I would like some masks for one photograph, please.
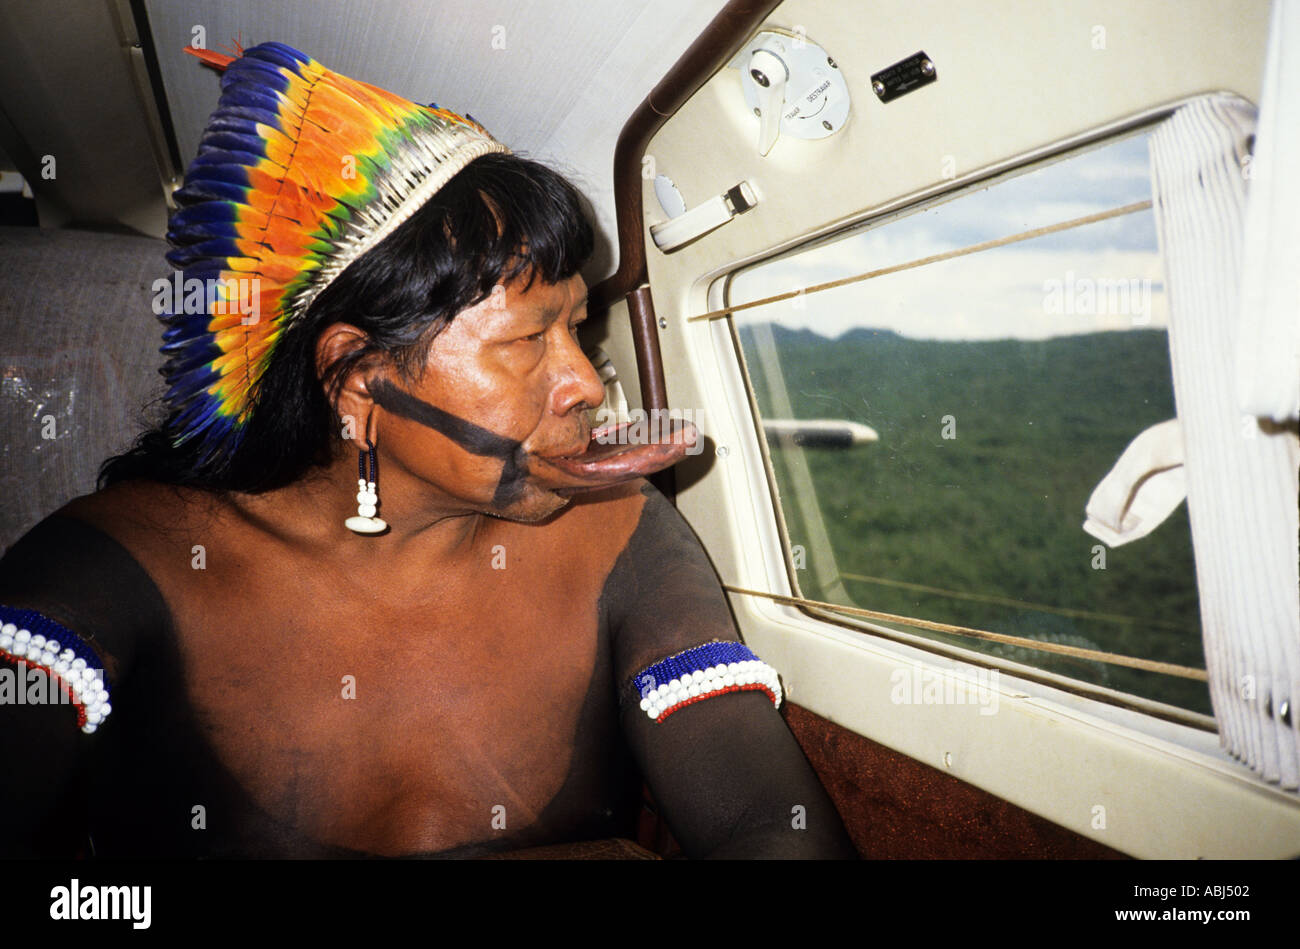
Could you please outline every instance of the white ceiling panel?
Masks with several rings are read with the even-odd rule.
[[[424,103],[432,102],[473,116],[513,150],[535,157],[565,172],[592,201],[601,233],[596,258],[585,274],[593,282],[613,272],[616,261],[612,176],[613,145],[628,116],[723,6],[726,0],[531,0],[481,0],[444,3],[410,0],[363,3],[345,0],[145,0],[154,42],[183,164],[194,157],[204,123],[220,97],[218,75],[181,51],[201,29],[210,48],[231,47],[238,38],[246,48],[272,39],[293,46],[335,70]]]

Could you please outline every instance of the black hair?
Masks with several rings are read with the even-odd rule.
[[[333,405],[348,374],[367,359],[386,358],[405,379],[417,379],[434,338],[461,311],[489,297],[495,286],[519,278],[557,284],[572,277],[592,254],[594,236],[577,190],[559,174],[537,162],[514,155],[493,153],[473,160],[385,239],[346,268],[313,302],[299,322],[282,336],[263,376],[256,382],[243,434],[232,452],[206,458],[197,438],[176,445],[178,414],[172,410],[159,426],[144,433],[131,449],[104,462],[99,473],[99,488],[135,478],[216,491],[260,492],[292,483],[313,468],[333,461],[343,426]],[[321,330],[337,322],[352,324],[368,336],[364,345],[343,355],[317,375],[316,350]]]

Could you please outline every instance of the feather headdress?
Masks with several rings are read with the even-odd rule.
[[[267,42],[230,57],[203,50],[188,50],[223,70],[221,97],[176,199],[179,208],[169,222],[170,262],[184,274],[185,301],[163,316],[166,392],[176,444],[199,438],[205,462],[235,446],[251,411],[255,388],[282,336],[300,319],[312,302],[346,267],[389,235],[470,161],[488,153],[509,151],[472,120],[435,106],[426,107],[332,71],[287,45]]]

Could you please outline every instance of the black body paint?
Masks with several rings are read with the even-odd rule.
[[[503,468],[492,502],[495,507],[504,507],[522,495],[527,469],[521,442],[495,433],[449,413],[396,387],[384,380],[377,380],[369,385],[369,390],[376,403],[390,412],[430,428],[454,441],[472,454],[501,459]]]

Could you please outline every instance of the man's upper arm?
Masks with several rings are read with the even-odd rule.
[[[41,523],[11,547],[0,561],[0,763],[0,810],[24,816],[1,835],[0,855],[74,855],[82,844],[79,776],[89,745],[100,739],[99,729],[112,729],[112,703],[140,645],[140,631],[166,621],[161,596],[143,569],[110,537],[78,519],[55,515]]]
[[[855,856],[836,812],[772,701],[780,688],[760,662],[732,670],[727,680],[719,666],[744,656],[727,655],[742,648],[723,591],[702,546],[678,513],[649,485],[640,521],[608,579],[604,600],[613,635],[613,649],[624,734],[660,808],[688,856],[742,857]],[[682,668],[681,663],[718,669],[714,683],[729,690],[704,694],[667,710],[666,718],[651,718],[664,704],[653,705],[653,691],[671,683],[659,681],[666,669]],[[656,664],[670,657],[679,657],[666,666]]]

